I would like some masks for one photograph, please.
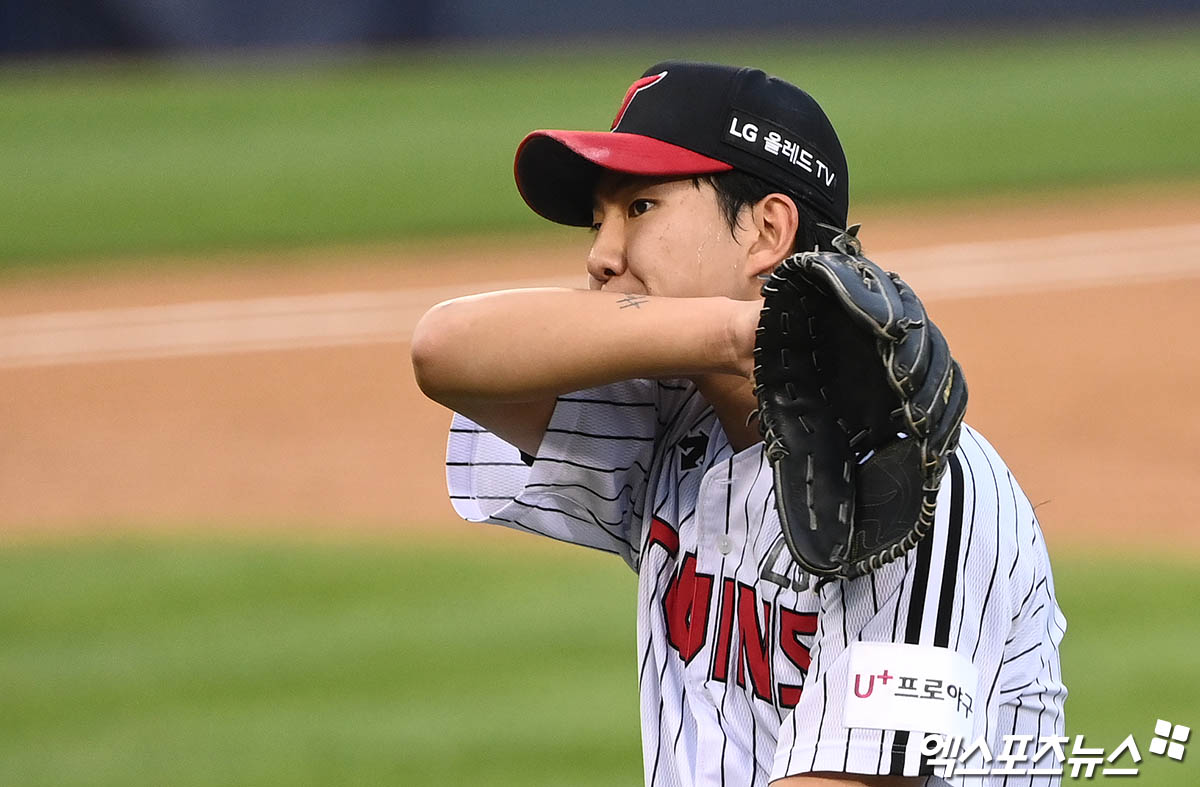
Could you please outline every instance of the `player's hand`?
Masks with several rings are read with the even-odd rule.
[[[753,379],[755,339],[763,301],[757,298],[751,301],[723,300],[721,305],[730,307],[725,317],[725,335],[723,346],[712,349],[722,360],[720,371],[690,376],[701,395],[715,407],[729,442],[738,451],[761,441],[758,428],[751,417],[757,406]]]
[[[763,302],[762,298],[749,301],[737,301],[729,326],[729,350],[733,358],[734,373],[751,380],[753,375],[756,334]]]

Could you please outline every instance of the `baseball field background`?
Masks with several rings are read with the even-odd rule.
[[[1109,751],[1132,732],[1142,751],[1140,783],[1184,786],[1200,782],[1195,751],[1178,761],[1148,753],[1156,720],[1200,724],[1200,482],[1200,362],[1193,317],[1200,287],[1200,25],[1178,24],[1123,30],[1096,28],[1030,34],[866,36],[830,43],[703,40],[562,48],[408,50],[390,54],[0,64],[0,785],[638,784],[641,779],[634,644],[635,575],[608,556],[457,521],[446,500],[441,464],[449,413],[419,397],[408,362],[407,332],[424,307],[451,295],[532,283],[581,281],[587,234],[542,225],[522,204],[511,182],[511,154],[533,127],[605,128],[626,85],[653,61],[674,56],[755,64],[809,88],[836,122],[851,164],[852,212],[871,256],[915,284],[962,360],[973,394],[967,418],[997,445],[1039,510],[1069,626],[1063,648],[1069,732]]]

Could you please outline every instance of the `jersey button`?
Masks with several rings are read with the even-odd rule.
[[[719,552],[723,555],[728,555],[732,550],[733,545],[731,539],[726,535],[721,535],[717,541],[717,545]]]

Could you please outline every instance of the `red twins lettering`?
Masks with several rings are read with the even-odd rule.
[[[707,622],[714,576],[695,572],[697,560],[695,553],[689,553],[664,596],[663,609],[667,626],[668,641],[686,663],[690,662],[703,646],[707,635]]]
[[[769,602],[760,598],[755,588],[726,577],[717,589],[713,575],[697,571],[697,554],[690,552],[684,555],[663,596],[662,607],[669,645],[689,664],[708,643],[710,610],[714,601],[718,601],[719,617],[713,631],[715,652],[710,673],[712,679],[726,683],[734,658],[736,683],[745,687],[748,673],[751,688],[757,698],[789,709],[798,703],[802,690],[799,684],[777,684],[771,660],[771,638],[777,642],[779,652],[804,675],[810,666],[809,648],[800,639],[816,634],[817,616],[780,607],[773,608]],[[677,555],[678,534],[668,523],[656,517],[651,523],[649,543],[660,546],[673,557]],[[732,638],[736,629],[739,644],[735,651]]]

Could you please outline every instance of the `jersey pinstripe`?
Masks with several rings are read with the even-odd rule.
[[[648,786],[764,785],[774,778],[813,771],[918,775],[934,774],[921,752],[920,732],[845,727],[842,714],[850,685],[848,654],[854,641],[909,644],[950,649],[966,656],[979,672],[972,708],[973,739],[982,735],[997,752],[1004,734],[1062,735],[1065,693],[1057,653],[1066,623],[1056,602],[1047,553],[1033,509],[995,450],[967,426],[943,483],[933,533],[903,559],[858,580],[814,586],[790,559],[775,514],[770,469],[760,444],[735,454],[712,411],[689,382],[633,380],[560,397],[537,457],[527,465],[517,450],[461,416],[455,416],[448,444],[447,479],[454,507],[467,520],[494,523],[618,554],[639,575],[637,641],[645,779]],[[955,777],[951,784],[984,784]]]

